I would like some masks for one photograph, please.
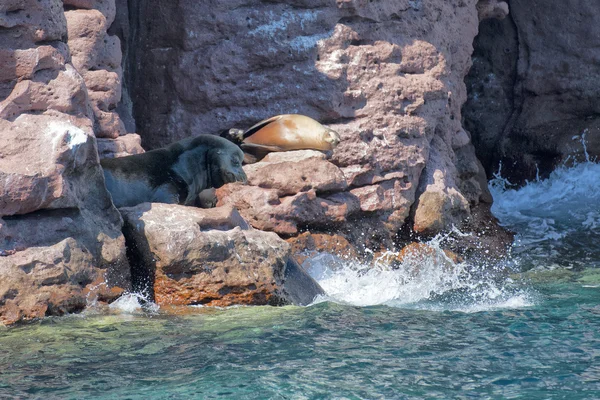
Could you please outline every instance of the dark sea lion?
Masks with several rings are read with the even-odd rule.
[[[297,114],[286,114],[272,117],[256,124],[243,133],[238,129],[225,130],[221,135],[238,144],[246,154],[246,161],[252,158],[259,160],[270,152],[275,152],[308,149],[326,151],[333,150],[340,141],[338,133],[333,130],[322,125],[312,118]]]
[[[245,182],[247,178],[242,168],[243,153],[239,147],[224,138],[212,135],[201,135],[176,142],[166,147],[149,151],[145,153],[110,159],[101,159],[101,165],[104,171],[106,186],[116,207],[132,206],[145,202],[155,202],[186,205],[200,205],[208,203],[199,198],[199,193],[208,188],[217,188],[227,183],[239,181]]]

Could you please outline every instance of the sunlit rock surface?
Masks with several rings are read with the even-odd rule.
[[[121,89],[122,72],[121,59],[122,55],[119,38],[114,35],[110,35],[106,32],[115,19],[116,9],[115,0],[65,0],[64,5],[68,31],[68,44],[74,66],[84,79],[94,116],[95,124],[94,129],[97,137],[110,138],[115,138],[126,133],[124,124],[115,110],[118,103],[121,99]]]
[[[507,3],[486,1],[478,7],[475,0],[452,2],[432,0],[414,1],[296,1],[288,3],[252,1],[234,2],[198,2],[187,0],[176,4],[147,6],[141,1],[131,0],[129,10],[130,21],[140,21],[129,34],[128,72],[135,113],[143,144],[151,149],[194,134],[211,133],[232,127],[247,128],[260,119],[283,113],[307,114],[337,130],[343,139],[328,162],[291,160],[258,168],[249,188],[238,185],[221,190],[220,204],[235,204],[254,227],[294,236],[302,229],[376,230],[380,246],[392,245],[395,233],[407,223],[419,233],[430,235],[462,223],[482,196],[480,169],[468,134],[462,129],[460,109],[467,97],[463,80],[471,64],[472,41],[478,30],[479,17],[504,10]],[[304,181],[293,172],[286,176],[285,171],[306,170]],[[324,189],[322,179],[336,183]],[[427,201],[417,201],[425,193]]]
[[[134,286],[137,291],[144,292],[159,305],[192,305],[227,306],[236,304],[259,305],[308,304],[323,290],[291,258],[290,245],[273,233],[259,231],[250,227],[235,209],[224,207],[206,210],[183,206],[152,203],[145,203],[134,207],[120,209],[125,221],[125,231],[131,258],[135,260],[132,271]]]
[[[129,272],[119,214],[110,201],[99,164],[93,129],[93,115],[90,109],[84,80],[73,66],[66,42],[67,29],[62,0],[17,0],[0,3],[0,320],[4,324],[81,310],[89,302],[113,299],[130,285]]]

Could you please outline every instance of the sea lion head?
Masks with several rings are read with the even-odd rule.
[[[326,147],[329,147],[325,150],[332,150],[339,144],[341,140],[339,134],[335,131],[327,127],[323,126],[324,129],[321,134],[322,140],[325,144]]]
[[[247,177],[242,167],[242,162],[244,158],[244,154],[240,148],[232,143],[228,146],[212,148],[208,151],[208,155],[207,166],[208,164],[211,187],[218,188],[228,183],[239,182],[247,183]]]

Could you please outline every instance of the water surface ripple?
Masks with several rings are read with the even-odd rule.
[[[3,331],[0,335],[0,398],[96,398],[100,399],[199,398],[260,398],[439,399],[462,398],[587,399],[600,398],[600,309],[597,289],[570,283],[538,287],[544,298],[543,305],[517,310],[500,310],[474,313],[409,310],[387,306],[357,307],[326,302],[310,307],[254,307],[207,311],[202,314],[176,317],[123,315],[52,318],[33,325]]]

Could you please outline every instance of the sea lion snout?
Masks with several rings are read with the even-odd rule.
[[[241,171],[237,172],[238,173],[227,172],[226,176],[228,181],[227,183],[240,182],[246,184],[248,180],[246,175],[244,171],[240,168]]]

